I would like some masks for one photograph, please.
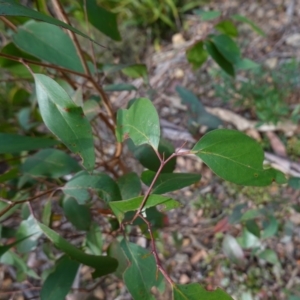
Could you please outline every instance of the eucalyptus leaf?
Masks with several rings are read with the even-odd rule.
[[[140,179],[136,173],[132,172],[130,173],[124,174],[124,175],[118,178],[117,183],[119,187],[122,197],[122,199],[130,199],[138,196],[141,192],[141,183]]]
[[[0,154],[9,153],[18,153],[23,151],[27,151],[51,147],[59,144],[59,142],[55,140],[46,138],[36,137],[24,136],[15,134],[5,133],[0,133]]]
[[[129,211],[136,211],[139,207],[142,202],[144,196],[140,196],[135,198],[126,200],[109,202],[109,204],[114,213],[120,222],[123,220],[124,216],[125,213]],[[151,207],[158,205],[162,205],[163,206],[162,211],[165,211],[180,207],[181,205],[180,203],[176,201],[171,198],[165,196],[155,195],[150,195],[146,202],[144,207],[145,209]]]
[[[151,292],[151,288],[159,286],[163,278],[160,272],[157,274],[157,269],[154,257],[149,251],[135,244],[129,242],[124,239],[121,243],[121,247],[125,254],[128,260],[128,267],[124,273],[123,277],[126,285],[134,300],[153,300],[155,299]]]
[[[196,283],[193,283],[189,284],[174,284],[172,285],[173,293],[173,299],[176,300],[197,300],[201,299],[206,300],[233,300],[228,294],[221,289],[219,288],[213,291],[209,291],[207,290],[203,287]]]
[[[91,170],[94,168],[95,162],[95,156],[93,138],[91,126],[84,114],[82,108],[77,106],[62,87],[59,85],[51,78],[41,74],[35,74],[34,77],[35,80],[37,97],[42,118],[45,124],[52,133],[59,137],[66,146],[73,152],[80,155],[83,161],[83,165],[86,169]]]
[[[96,43],[95,41],[85,34],[73,27],[50,16],[46,15],[22,5],[13,0],[0,0],[0,15],[7,16],[21,16],[30,18],[42,21],[51,24],[65,28],[74,32]]]
[[[178,190],[191,185],[197,182],[201,179],[201,175],[197,174],[187,173],[164,173],[159,175],[154,185],[151,193],[154,194],[162,194]],[[154,178],[156,173],[151,171],[144,171],[142,174],[141,178],[144,183],[148,186],[151,184]]]
[[[118,264],[115,259],[107,256],[99,256],[91,255],[87,254],[80,250],[64,239],[61,236],[51,229],[43,224],[38,222],[39,227],[48,238],[52,241],[54,245],[68,255],[71,259],[83,264],[91,267],[96,270],[92,273],[94,279],[95,278],[114,272],[116,269]]]
[[[118,110],[117,117],[117,126],[116,133],[118,141],[121,142],[128,137],[131,138],[135,145],[138,146],[144,144],[148,144],[152,147],[157,150],[158,148],[160,137],[160,129],[159,118],[156,110],[152,103],[149,99],[143,98],[139,98],[131,105],[129,109]]]
[[[61,190],[67,195],[73,197],[77,200],[79,204],[83,204],[87,202],[91,197],[90,191],[95,192],[101,198],[105,201],[108,202],[122,199],[118,186],[114,180],[110,178],[107,174],[101,173],[93,175],[88,174],[88,173],[83,171],[75,175]]]
[[[84,70],[74,45],[70,37],[58,27],[51,24],[44,23],[31,20],[18,28],[18,31],[13,36],[13,40],[17,47],[26,52],[38,58],[53,64],[72,70],[83,73]]]
[[[60,150],[54,149],[44,149],[27,158],[24,162],[21,169],[24,173],[28,173],[34,176],[44,176],[48,177],[57,178],[67,175],[73,172],[77,172],[81,169],[77,161],[64,152]]]
[[[246,186],[265,186],[269,185],[273,182],[284,183],[284,175],[279,171],[271,168],[267,169],[263,168],[264,153],[261,147],[256,141],[244,134],[236,130],[218,129],[209,132],[205,135],[197,142],[192,151],[205,162],[212,171],[225,180],[238,184]]]
[[[66,295],[67,295],[71,288],[77,273],[80,264],[76,261],[72,260],[67,256],[65,255],[56,262],[55,268],[53,272],[49,274],[44,283],[41,290],[40,294],[41,300],[65,300]]]

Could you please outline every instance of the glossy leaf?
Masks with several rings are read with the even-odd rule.
[[[53,64],[72,70],[79,72],[84,72],[82,65],[71,38],[63,31],[59,27],[49,24],[41,22],[38,22],[31,20],[18,28],[18,31],[13,36],[13,42],[22,50],[38,58]]]
[[[204,48],[204,43],[201,41],[196,43],[186,50],[186,55],[188,62],[192,64],[194,70],[200,68],[207,59],[208,58],[208,54],[206,50]]]
[[[232,16],[231,17],[231,18],[237,21],[240,21],[247,24],[251,26],[252,29],[262,36],[266,36],[265,32],[253,22],[249,19],[241,15],[237,14]]]
[[[21,16],[42,21],[51,24],[65,28],[70,30],[96,43],[95,41],[94,41],[89,37],[85,34],[73,27],[67,24],[47,15],[46,15],[22,5],[13,0],[0,0],[0,15],[7,16]]]
[[[206,300],[233,300],[229,295],[219,288],[213,291],[209,291],[204,288],[203,287],[196,283],[192,283],[185,285],[173,284],[172,288],[173,290],[173,299],[176,300],[197,300],[201,299]]]
[[[205,41],[205,43],[206,49],[213,59],[225,72],[231,76],[234,76],[235,74],[234,68],[232,64],[222,55],[214,44],[210,41]]]
[[[27,236],[25,237],[24,237],[16,241],[6,245],[2,246],[0,246],[0,257],[5,253],[11,248],[17,245],[26,239],[30,237],[31,236]]]
[[[51,78],[41,74],[35,74],[34,77],[35,80],[37,97],[42,118],[44,122],[50,131],[61,139],[64,144],[73,152],[80,155],[83,161],[83,166],[89,170],[93,169],[95,162],[95,157],[92,131],[91,126],[87,119],[84,115],[81,107],[77,107],[62,87],[59,85]]]
[[[102,247],[103,243],[102,239],[103,239],[100,226],[96,223],[92,223],[89,230],[86,235],[86,240],[85,242],[86,246],[92,254],[97,255],[101,255],[102,251]]]
[[[41,223],[37,223],[45,235],[52,241],[54,245],[68,255],[71,259],[83,264],[91,267],[96,270],[92,273],[94,279],[95,278],[114,272],[116,269],[118,264],[115,259],[107,256],[100,256],[90,255],[85,253],[74,246],[64,239],[58,234],[54,231],[48,227]]]
[[[122,199],[130,199],[139,196],[141,192],[141,184],[140,179],[136,173],[132,172],[133,173],[128,173],[118,178],[117,183],[119,187],[122,197]]]
[[[92,191],[98,195],[101,199],[107,202],[118,200],[122,199],[118,186],[113,179],[111,179],[108,175],[100,173],[101,174],[90,175],[86,172],[80,172],[69,181],[62,189],[65,194],[69,196],[73,197],[77,200],[79,204],[83,204],[87,202],[91,198],[90,191]]]
[[[151,288],[155,286],[156,287],[159,285],[163,278],[160,272],[158,273],[154,257],[149,251],[135,244],[129,242],[125,240],[121,241],[121,246],[128,260],[128,267],[125,272],[123,276],[125,284],[128,289],[134,300],[153,300],[155,299],[151,292]]]
[[[23,151],[27,151],[51,147],[56,145],[60,143],[59,142],[55,140],[45,138],[33,137],[25,136],[14,134],[4,133],[0,133],[0,154],[9,153],[18,153]]]
[[[183,188],[188,186],[197,182],[201,179],[201,175],[197,174],[187,173],[164,173],[159,175],[153,187],[152,194],[162,194],[182,189]],[[148,186],[151,184],[154,178],[156,173],[151,171],[144,171],[142,174],[141,178],[144,183]]]
[[[137,89],[134,85],[125,83],[120,83],[118,84],[114,84],[106,85],[102,88],[107,92],[124,91],[136,91]]]
[[[192,124],[204,125],[208,127],[209,129],[213,129],[217,128],[224,123],[217,117],[207,112],[204,106],[201,102],[197,97],[197,96],[190,91],[180,86],[176,86],[176,91],[179,95],[181,99],[182,104],[187,106],[188,112],[188,114],[190,118],[189,123]]]
[[[233,23],[233,22],[229,20],[226,20],[219,22],[215,27],[218,31],[224,34],[226,34],[232,37],[236,37],[238,36],[238,32],[236,27]]]
[[[18,243],[17,247],[18,251],[22,253],[26,253],[31,251],[35,249],[37,245],[39,237],[43,234],[42,233],[39,227],[36,223],[36,221],[32,215],[30,215],[27,219],[22,221],[16,233],[16,238],[19,239],[24,239],[23,241],[19,243]],[[28,238],[25,239],[25,237],[30,237]]]
[[[120,222],[123,220],[124,216],[125,213],[129,211],[136,211],[139,207],[143,199],[143,195],[135,198],[126,200],[110,202],[109,204],[114,213]],[[144,207],[145,209],[151,207],[158,205],[162,205],[162,211],[167,211],[181,206],[181,204],[173,199],[168,197],[157,195],[150,195]]]
[[[55,269],[52,273],[49,274],[44,283],[41,290],[40,294],[41,300],[65,300],[66,296],[71,288],[77,273],[80,264],[76,261],[72,260],[67,256],[64,256],[58,260],[56,264]]]
[[[63,201],[63,207],[64,213],[67,219],[79,230],[85,230],[85,231],[89,230],[91,224],[92,218],[91,213],[88,207],[84,205],[80,205],[74,198],[68,197],[70,198],[65,198]]]
[[[148,73],[146,65],[142,64],[134,64],[136,65],[127,66],[121,69],[124,74],[130,77],[135,79],[140,77],[145,78],[148,76]]]
[[[157,150],[158,148],[160,137],[160,127],[158,114],[155,108],[150,100],[145,98],[139,98],[131,105],[129,109],[118,110],[117,117],[117,128],[116,133],[118,141],[121,142],[128,137],[131,138],[135,145],[138,146],[144,144],[148,144],[152,147]]]
[[[60,150],[54,149],[44,149],[27,158],[20,169],[25,173],[30,174],[34,176],[44,176],[48,177],[57,178],[70,174],[70,173],[79,171],[81,169],[77,161],[73,158],[64,152]]]
[[[220,34],[222,35],[214,35],[211,39],[218,50],[226,60],[230,62],[231,64],[235,64],[241,60],[241,55],[239,47],[237,45],[229,36],[225,34]]]
[[[136,159],[146,168],[155,172],[159,169],[160,165],[160,161],[155,152],[151,146],[146,144],[136,147],[130,139],[127,142],[128,147],[133,154]],[[171,143],[164,139],[160,139],[158,151],[162,157],[164,155],[165,159],[169,158],[175,151],[174,147]],[[176,166],[176,159],[175,157],[166,164],[162,170],[162,173],[169,173],[173,172]]]
[[[241,132],[233,130],[220,129],[209,132],[198,141],[192,150],[199,157],[203,160],[212,171],[225,180],[238,184],[248,186],[266,186],[275,181],[280,184],[285,182],[284,176],[281,172],[271,168],[267,169],[263,169],[264,152],[258,143],[254,140]]]
[[[102,7],[98,5],[96,0],[87,0],[89,1],[85,1],[88,18],[89,22],[101,32],[109,37],[114,40],[118,41],[122,40],[118,29],[117,22],[117,15],[113,13],[108,11]]]

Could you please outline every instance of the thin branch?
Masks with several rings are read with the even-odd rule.
[[[65,72],[69,73],[89,79],[87,78],[89,78],[86,74],[78,72],[65,68],[50,64],[46,63],[44,63],[27,59],[22,59],[22,61],[28,64],[31,64],[40,66],[54,69],[61,72]],[[15,61],[20,62],[20,58],[18,57],[2,53],[0,53],[0,57],[2,57]]]
[[[140,214],[139,216],[146,224],[148,228],[149,236],[150,234],[151,243],[152,253],[156,262],[156,265],[158,269],[169,283],[172,285],[173,285],[173,281],[161,264],[161,262],[159,258],[155,242],[154,236],[152,231],[150,222],[144,217]]]
[[[14,31],[17,31],[17,27],[10,21],[5,17],[4,16],[0,16],[0,18],[5,25]]]

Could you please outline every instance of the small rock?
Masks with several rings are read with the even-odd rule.
[[[275,56],[274,58],[270,58],[265,61],[265,65],[269,68],[271,69],[275,69],[277,65],[278,60]]]
[[[181,275],[179,280],[180,284],[187,284],[190,280],[190,278],[185,274],[183,274]]]
[[[293,34],[287,37],[286,40],[286,44],[292,46],[296,47],[300,46],[300,34],[298,33],[294,33],[296,34]]]
[[[175,48],[178,47],[179,47],[186,42],[185,41],[185,40],[181,33],[176,33],[178,34],[174,34],[172,37],[172,43]]]
[[[174,76],[176,79],[180,79],[184,77],[184,71],[182,69],[178,68],[176,68],[174,72]]]

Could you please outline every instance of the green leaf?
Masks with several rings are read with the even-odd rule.
[[[16,233],[16,238],[19,239],[24,239],[23,241],[19,243],[18,242],[17,248],[20,253],[26,253],[31,251],[35,249],[37,245],[39,237],[43,234],[42,233],[39,227],[36,223],[36,221],[32,215],[30,215],[27,219],[22,221]],[[25,237],[30,237],[28,238],[25,239]]]
[[[222,54],[224,58],[232,64],[234,64],[238,63],[241,59],[241,55],[240,50],[236,43],[227,35],[223,34],[219,35],[214,35],[211,39],[214,44],[220,53]]]
[[[300,177],[291,177],[288,181],[288,185],[294,189],[299,190],[300,188]]]
[[[13,74],[16,76],[23,77],[28,78],[26,77],[31,77],[31,75],[28,69],[23,65],[18,62],[8,59],[9,58],[0,57],[0,66],[8,70]],[[38,59],[22,51],[18,48],[11,42],[7,44],[1,49],[1,53],[11,55],[20,58],[28,59],[34,61],[39,61]],[[41,68],[40,66],[32,65],[31,64],[31,69],[35,72],[40,72]]]
[[[137,174],[133,172],[132,173],[128,173],[118,178],[117,183],[119,187],[122,197],[122,199],[130,199],[138,196],[141,192],[141,183],[139,178]]]
[[[201,41],[196,43],[186,50],[186,55],[188,62],[192,64],[194,70],[200,68],[205,61],[206,61],[208,57],[208,53],[207,52],[204,48],[204,43]]]
[[[173,299],[176,300],[197,300],[201,299],[206,300],[233,300],[229,295],[219,288],[213,291],[207,291],[207,290],[196,283],[193,283],[185,285],[173,284],[172,289],[173,287]]]
[[[24,237],[18,240],[7,245],[1,246],[0,247],[0,257],[5,253],[11,248],[17,245],[26,239],[30,237],[31,236],[27,236],[25,237]]]
[[[19,177],[19,172],[18,168],[13,168],[0,175],[0,183],[2,183],[10,180]]]
[[[0,133],[0,154],[9,153],[18,153],[24,151],[37,150],[35,149],[46,148],[51,147],[59,144],[59,142],[55,140],[45,138],[33,137],[25,136],[14,134],[4,133]]]
[[[155,299],[151,292],[151,288],[159,286],[163,278],[160,272],[158,273],[154,257],[149,251],[135,244],[129,242],[124,239],[121,243],[121,247],[123,250],[129,262],[129,265],[125,272],[123,276],[125,284],[128,289],[134,300],[153,300]]]
[[[234,68],[232,64],[222,55],[214,44],[210,41],[205,41],[205,43],[206,49],[215,62],[228,74],[231,76],[234,76],[235,74]]]
[[[73,152],[80,155],[83,161],[83,165],[86,169],[91,170],[94,168],[95,162],[95,156],[92,131],[91,126],[87,119],[84,115],[81,107],[77,107],[62,87],[59,85],[51,78],[41,74],[35,74],[34,77],[35,80],[37,97],[42,118],[44,122],[50,131],[61,139],[64,144]]]
[[[54,18],[31,9],[25,6],[21,5],[13,0],[0,0],[0,15],[7,16],[21,16],[42,21],[48,23],[62,27],[70,30],[96,43],[96,42],[85,34],[71,26]]]
[[[261,243],[259,238],[255,235],[249,231],[245,228],[243,228],[242,233],[242,235],[238,238],[237,239],[239,243],[240,246],[247,249],[256,249],[261,246]]]
[[[87,248],[89,249],[92,254],[97,255],[101,255],[102,251],[102,246],[103,246],[101,230],[100,226],[96,223],[93,222],[91,225],[89,230],[86,235],[86,239],[85,243]]]
[[[107,252],[109,256],[114,258],[117,259],[118,263],[118,267],[114,273],[118,278],[123,280],[123,274],[127,268],[128,262],[124,252],[123,253],[120,242],[116,240],[114,240],[110,245],[107,251]]]
[[[201,175],[197,174],[187,173],[165,173],[159,175],[153,187],[152,194],[162,194],[170,192],[181,189],[197,182],[201,179]],[[154,178],[156,173],[151,171],[144,171],[142,174],[141,178],[144,183],[148,186],[151,184]]]
[[[123,91],[136,91],[137,89],[134,85],[125,83],[120,83],[118,84],[114,84],[106,85],[103,87],[104,91],[108,92]]]
[[[134,156],[144,167],[156,172],[160,166],[160,161],[155,152],[151,146],[146,144],[136,147],[130,139],[127,141],[127,145]],[[175,151],[174,147],[171,143],[164,139],[160,139],[158,150],[161,156],[164,155],[165,159],[169,158]],[[176,159],[175,157],[166,164],[162,170],[162,173],[169,173],[173,172],[176,166]]]
[[[241,132],[233,130],[219,129],[210,132],[203,136],[196,144],[192,150],[194,151],[197,156],[201,158],[208,167],[212,169],[212,171],[225,180],[238,184],[248,186],[266,186],[275,181],[282,184],[284,175],[280,171],[273,169],[263,169],[264,152],[259,144],[254,140]]]
[[[120,222],[121,222],[124,217],[124,214],[129,211],[136,211],[139,207],[144,197],[140,196],[135,198],[126,200],[110,202],[109,204],[114,213]],[[173,199],[169,197],[157,195],[150,195],[145,205],[144,204],[144,209],[158,205],[162,205],[163,206],[161,210],[163,211],[167,211],[181,206],[181,204]]]
[[[70,174],[70,173],[79,171],[81,169],[76,160],[64,152],[60,150],[54,149],[44,149],[27,158],[20,169],[25,173],[30,174],[34,176],[44,176],[48,177],[57,178]]]
[[[54,231],[41,223],[37,223],[43,232],[54,244],[58,248],[68,255],[72,259],[78,262],[91,267],[96,270],[92,273],[93,279],[113,272],[116,270],[118,264],[116,259],[106,256],[101,256],[89,255],[83,252],[74,246],[64,239]]]
[[[251,210],[247,210],[243,215],[242,214],[241,221],[251,220],[255,219],[260,216],[264,213],[262,210],[258,209],[249,209]]]
[[[197,96],[190,91],[180,86],[176,86],[176,91],[179,95],[181,99],[182,104],[187,106],[188,112],[188,114],[190,118],[189,123],[193,125],[194,123],[207,126],[209,129],[213,129],[217,128],[224,123],[217,117],[207,112],[204,106],[201,102],[197,97]]]
[[[267,249],[263,251],[258,254],[258,257],[266,261],[271,264],[280,264],[278,257],[275,251],[274,251],[270,249]]]
[[[231,17],[231,18],[237,21],[240,21],[245,23],[251,26],[254,31],[255,31],[262,36],[266,36],[265,32],[259,27],[250,20],[247,18],[241,15],[237,14],[232,16]]]
[[[118,29],[117,22],[117,15],[113,13],[108,11],[102,7],[98,6],[98,5],[96,0],[89,0],[85,2],[86,4],[86,8],[89,22],[101,32],[106,35],[112,39],[117,41],[121,41],[121,37]]]
[[[249,59],[245,58],[246,59],[242,59],[235,64],[236,68],[240,70],[250,70],[258,68],[260,65],[253,61]]]
[[[245,225],[247,230],[254,235],[259,238],[260,238],[260,229],[255,220],[248,220]]]
[[[71,288],[77,273],[80,264],[76,261],[72,260],[67,256],[65,255],[57,261],[55,266],[55,270],[51,273],[49,275],[46,279],[42,287],[40,294],[41,300],[65,300],[66,295],[67,295]]]
[[[279,224],[277,220],[274,216],[270,216],[268,222],[264,222],[263,231],[261,238],[268,238],[274,236],[278,231]]]
[[[88,231],[91,225],[92,217],[90,211],[88,207],[84,205],[79,205],[77,201],[73,198],[69,197],[63,200],[63,207],[64,213],[67,219],[79,230],[83,230]]]
[[[134,64],[136,65],[131,65],[123,68],[121,69],[124,74],[134,79],[137,78],[141,77],[143,78],[147,78],[148,74],[147,68],[146,65],[142,64]]]
[[[91,198],[90,191],[97,193],[100,198],[107,202],[118,200],[122,199],[118,186],[114,180],[110,178],[107,174],[101,174],[103,173],[93,175],[89,175],[88,173],[83,171],[75,175],[62,189],[65,194],[69,196],[73,197],[77,200],[79,204],[83,204],[87,202]]]
[[[232,37],[236,37],[238,36],[238,32],[236,27],[233,23],[232,21],[228,20],[224,20],[215,25],[215,29],[216,29],[220,32],[224,34],[226,34]]]
[[[96,116],[98,116],[101,111],[101,109],[98,102],[92,99],[89,99],[83,103],[83,110],[85,115],[89,121],[93,120]]]
[[[126,138],[131,138],[135,145],[138,146],[144,144],[148,144],[152,147],[157,150],[158,148],[160,137],[160,130],[159,117],[157,112],[155,108],[150,100],[145,98],[139,98],[131,105],[129,109],[123,109],[118,110],[117,117],[117,124],[116,135],[119,142],[121,142]]]
[[[201,17],[202,21],[209,21],[219,17],[220,15],[221,17],[221,12],[219,11],[210,11],[198,10],[194,10],[195,13]]]
[[[42,216],[42,220],[43,224],[46,224],[44,225],[48,226],[50,225],[51,217],[52,201],[51,201],[52,199],[50,198],[46,203],[43,208]]]
[[[31,20],[18,28],[18,31],[13,36],[13,42],[22,50],[38,58],[53,64],[72,70],[79,72],[84,72],[81,62],[74,45],[70,37],[58,27],[50,24],[35,21]]]

